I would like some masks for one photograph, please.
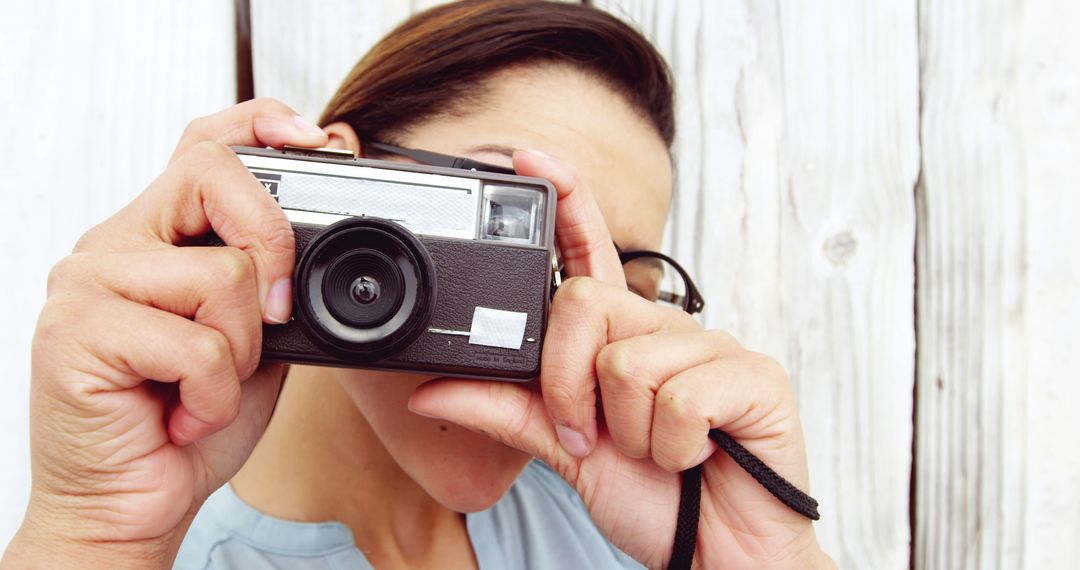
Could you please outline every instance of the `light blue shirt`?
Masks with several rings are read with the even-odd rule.
[[[533,460],[505,496],[488,510],[466,515],[466,526],[480,569],[643,568],[607,541],[594,524],[579,496],[545,464]],[[178,554],[174,569],[244,569],[271,568],[307,569],[368,569],[372,567],[355,545],[350,529],[341,522],[305,523],[286,521],[265,515],[245,503],[226,484],[210,497],[195,518]]]

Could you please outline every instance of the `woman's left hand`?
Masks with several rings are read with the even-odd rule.
[[[723,430],[800,489],[808,490],[808,468],[797,406],[785,372],[772,358],[746,350],[728,333],[703,330],[689,314],[648,302],[627,290],[618,256],[595,201],[570,168],[554,160],[519,151],[513,159],[518,173],[549,178],[558,189],[557,235],[567,273],[572,277],[560,286],[551,305],[542,360],[539,393],[521,384],[448,379],[422,385],[410,399],[411,410],[481,432],[545,461],[579,493],[599,529],[620,549],[651,568],[666,567],[671,557],[681,486],[680,471],[703,463],[701,509],[695,566],[706,568],[752,567],[799,568],[832,565],[818,546],[811,522],[778,501],[707,437],[710,427]],[[598,401],[604,418],[598,422]]]

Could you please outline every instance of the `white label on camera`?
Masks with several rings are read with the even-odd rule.
[[[500,310],[483,307],[475,307],[469,338],[469,344],[513,349],[517,350],[521,348],[528,314],[523,312],[517,312]]]

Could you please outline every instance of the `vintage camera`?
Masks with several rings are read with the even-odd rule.
[[[538,374],[547,311],[553,284],[556,191],[547,180],[502,174],[362,159],[328,150],[234,148],[240,159],[279,203],[292,224],[296,241],[293,319],[287,324],[264,327],[262,359],[271,361],[396,370],[486,379],[527,380]]]

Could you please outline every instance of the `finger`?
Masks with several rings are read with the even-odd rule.
[[[241,398],[240,409],[234,421],[225,428],[199,441],[199,452],[205,458],[211,458],[221,471],[233,473],[240,469],[265,431],[275,406],[283,380],[288,370],[286,365],[265,363],[260,365],[255,373],[241,385]],[[212,482],[204,480],[199,488],[204,488]],[[205,479],[204,473],[197,475]]]
[[[186,247],[134,252],[108,253],[84,253],[72,255],[58,263],[50,275],[50,290],[56,292],[64,290],[84,290],[90,287],[98,286],[141,304],[158,308],[193,320],[221,332],[228,341],[238,377],[243,380],[252,374],[259,361],[262,339],[262,321],[253,263],[245,253],[231,247]]]
[[[650,457],[654,401],[661,386],[677,373],[698,366],[739,348],[739,344],[731,335],[718,331],[689,332],[659,333],[633,337],[611,343],[602,348],[596,360],[596,369],[605,418],[615,446],[622,454],[636,458]]]
[[[599,207],[589,189],[574,169],[559,161],[533,151],[519,151],[514,153],[513,160],[515,171],[520,175],[544,178],[552,182],[559,196],[556,211],[556,237],[567,277],[588,276],[625,289],[625,277],[609,231]]]
[[[60,394],[75,397],[76,403],[84,405],[89,397],[99,406],[107,406],[108,399],[100,395],[136,387],[147,380],[179,384],[179,404],[168,419],[167,430],[170,439],[181,446],[196,441],[230,424],[238,412],[241,392],[228,342],[220,332],[171,313],[117,298],[70,296],[52,306],[39,325],[39,335],[82,355],[72,367],[88,373],[77,382],[65,381]],[[101,409],[100,414],[107,415],[115,410]]]
[[[755,353],[744,353],[737,357],[717,359],[677,374],[659,388],[655,402],[651,444],[653,461],[666,471],[677,472],[687,469],[700,459],[708,440],[708,430],[718,427],[748,445],[753,441],[784,436],[788,431],[784,423],[795,416],[793,400],[784,371],[771,359]],[[772,464],[766,454],[762,461]],[[775,463],[780,466],[784,461],[780,460]]]
[[[200,142],[211,141],[225,145],[268,146],[279,148],[285,144],[313,148],[325,146],[329,139],[322,130],[299,115],[287,105],[273,99],[260,98],[247,101],[208,116],[193,120],[185,130],[170,160],[174,161]]]
[[[213,231],[228,245],[244,251],[255,265],[255,275],[264,322],[285,323],[291,313],[291,293],[295,246],[291,225],[281,209],[229,148],[213,142],[204,142],[194,147],[168,169],[142,194],[114,216],[85,235],[76,247],[76,251],[117,251],[160,248],[162,244],[180,244]]]
[[[596,441],[596,393],[597,381],[595,363],[599,353],[607,344],[633,336],[646,335],[661,331],[700,331],[699,325],[688,315],[678,310],[658,306],[622,289],[588,278],[573,278],[563,283],[557,291],[550,309],[544,349],[542,353],[540,382],[545,403],[558,429],[560,439],[569,452],[579,457],[589,454]]]
[[[499,442],[541,459],[567,480],[573,480],[577,464],[573,457],[563,450],[555,434],[555,428],[545,409],[540,395],[519,384],[485,381],[440,379],[420,385],[407,402],[409,410],[420,415],[446,420],[476,432],[482,433]]]

